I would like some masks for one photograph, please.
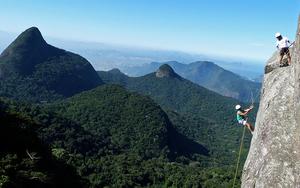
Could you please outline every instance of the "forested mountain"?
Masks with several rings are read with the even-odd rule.
[[[236,125],[234,106],[239,102],[231,98],[222,96],[206,89],[179,76],[170,66],[165,64],[160,67],[156,72],[140,77],[127,77],[123,74],[117,74],[117,70],[106,72],[98,72],[101,78],[108,83],[120,84],[132,91],[147,95],[154,99],[157,103],[161,105],[168,115],[178,131],[201,144],[209,148],[211,156],[219,162],[213,161],[214,164],[219,165],[228,165],[232,164],[233,160],[236,156],[236,150],[238,147],[238,141],[240,137],[242,129]],[[249,145],[250,138],[246,137],[246,146]]]
[[[160,109],[160,107],[149,98],[136,94],[130,93],[120,86],[108,85],[90,91],[84,92],[69,99],[62,103],[51,105],[51,109],[69,119],[78,123],[86,130],[96,135],[97,137],[110,142],[111,147],[115,147],[116,152],[120,147],[122,152],[129,151],[135,151],[140,157],[147,158],[161,155],[164,150],[168,151],[171,156],[178,152],[178,149],[183,150],[189,146],[178,148],[176,147],[180,146],[181,140],[179,140],[180,135],[173,131],[173,126],[165,112]],[[207,150],[203,147],[199,146],[200,150],[196,152],[207,156]]]
[[[208,89],[216,92],[224,96],[235,98],[241,101],[247,102],[251,100],[252,96],[259,98],[255,96],[259,95],[261,84],[257,82],[250,81],[245,78],[247,75],[244,75],[245,77],[242,77],[234,73],[224,69],[217,65],[212,62],[204,61],[199,61],[188,64],[184,64],[174,61],[168,61],[170,62],[161,63],[155,62],[142,66],[128,68],[127,72],[132,75],[144,75],[154,71],[164,64],[170,65],[180,76]]]
[[[24,100],[39,101],[45,101],[61,98],[68,97],[82,91],[94,88],[102,83],[96,72],[87,60],[80,56],[52,46],[46,43],[38,29],[33,26],[22,33],[4,50],[0,56],[0,95]]]

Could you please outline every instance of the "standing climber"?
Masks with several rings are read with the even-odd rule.
[[[289,49],[291,43],[290,42],[288,38],[287,37],[283,37],[280,33],[276,33],[275,36],[277,39],[276,46],[278,50],[279,48],[280,52],[280,66],[284,66],[284,64],[282,64],[282,62],[284,55],[287,55],[288,61],[288,65],[291,65],[291,57]]]
[[[252,134],[254,130],[254,128],[251,124],[247,122],[247,118],[246,117],[249,112],[253,109],[253,108],[252,104],[248,109],[244,109],[244,111],[241,107],[241,105],[236,105],[235,108],[236,109],[237,119],[238,123],[243,125],[247,127],[251,132]]]

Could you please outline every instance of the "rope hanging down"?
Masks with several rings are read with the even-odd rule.
[[[233,184],[232,188],[236,187],[235,186],[235,184],[238,172],[240,160],[242,150],[243,146],[244,139],[245,135],[246,126],[244,126],[241,140],[240,145],[238,157],[236,165],[235,173],[234,178]],[[257,93],[254,99],[253,93],[251,90],[251,106],[253,106],[257,97],[259,96],[259,93]]]
[[[235,184],[238,172],[240,160],[242,150],[243,146],[244,139],[246,127],[244,126],[242,137],[241,141],[240,146],[238,157],[236,167],[234,179],[232,188],[236,187],[235,186]]]

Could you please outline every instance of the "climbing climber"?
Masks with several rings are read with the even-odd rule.
[[[279,51],[280,55],[280,66],[284,66],[286,65],[282,63],[282,62],[284,55],[287,55],[288,61],[288,65],[291,65],[291,57],[290,53],[289,48],[291,45],[291,44],[288,38],[287,37],[283,37],[280,33],[276,33],[275,36],[277,39],[276,45],[277,49],[281,50]]]
[[[252,134],[254,130],[254,128],[251,124],[247,122],[247,114],[253,109],[253,105],[252,105],[247,109],[242,109],[241,105],[236,105],[235,108],[237,112],[236,111],[237,116],[237,120],[239,124],[241,124],[245,126],[249,129]]]

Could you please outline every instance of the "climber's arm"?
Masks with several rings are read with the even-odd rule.
[[[242,116],[244,116],[248,114],[249,113],[245,110],[244,112],[239,111],[238,114]]]
[[[244,112],[239,111],[239,113],[238,111],[239,115],[243,115],[244,116],[248,114],[253,108],[252,104],[249,108],[244,110]]]
[[[247,114],[254,108],[252,107],[251,107],[247,109],[245,111],[246,115]]]

